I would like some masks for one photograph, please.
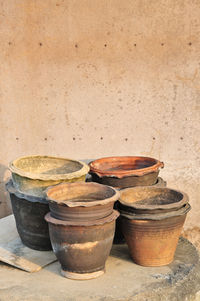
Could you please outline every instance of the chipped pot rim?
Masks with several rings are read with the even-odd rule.
[[[87,174],[89,171],[89,166],[85,163],[81,161],[73,159],[67,158],[59,157],[44,155],[31,155],[29,156],[23,156],[11,161],[8,166],[11,172],[23,177],[29,178],[35,180],[44,180],[42,181],[51,180],[62,180],[76,178],[80,177]],[[79,170],[67,173],[53,174],[47,174],[37,173],[25,171],[22,169],[16,166],[16,164],[22,160],[31,160],[31,158],[40,160],[44,159],[66,161],[70,161],[76,163],[78,163],[82,166]]]
[[[119,200],[120,195],[119,191],[114,188],[110,186],[97,183],[93,182],[77,182],[73,183],[60,183],[54,186],[52,186],[48,187],[45,191],[47,196],[46,198],[49,202],[54,203],[58,205],[64,205],[70,207],[80,207],[78,206],[85,207],[91,207],[99,205],[104,205]],[[98,191],[98,188],[105,191],[106,194],[106,189],[113,193],[113,195],[109,197],[103,199],[91,201],[80,201],[76,201],[71,198],[72,199],[64,200],[60,201],[55,199],[51,194],[55,193],[59,193],[59,189],[61,193],[67,193],[70,189],[77,188],[81,187],[86,188],[94,188],[96,187]],[[88,193],[90,190],[88,189]]]
[[[113,212],[108,216],[107,217],[96,220],[86,221],[65,221],[57,219],[52,217],[50,212],[45,215],[45,217],[44,217],[47,222],[54,225],[67,226],[89,226],[102,225],[106,223],[109,223],[117,219],[119,216],[120,215],[118,211],[117,210],[113,210]]]
[[[114,177],[121,178],[131,176],[142,176],[148,174],[152,172],[157,172],[159,169],[164,167],[164,163],[154,158],[142,156],[114,156],[112,157],[105,157],[94,160],[89,163],[90,170],[89,173],[92,174],[96,174],[100,177]],[[134,162],[137,160],[145,160],[153,162],[153,165],[144,168],[138,169],[117,170],[107,170],[102,167],[102,168],[97,167],[96,165],[103,163],[108,163],[115,162],[119,164],[119,163],[128,162]]]
[[[187,194],[184,192],[172,188],[166,187],[162,187],[144,186],[138,186],[136,187],[132,187],[124,189],[120,191],[120,195],[119,202],[123,205],[129,207],[131,207],[137,210],[138,209],[148,210],[167,209],[174,209],[179,208],[188,203],[189,202],[189,198]],[[181,200],[178,201],[170,204],[156,205],[140,204],[140,202],[139,200],[131,203],[124,200],[123,198],[123,194],[124,194],[128,191],[132,191],[137,192],[137,190],[158,191],[162,192],[163,191],[174,192],[178,194],[181,194],[182,196]]]

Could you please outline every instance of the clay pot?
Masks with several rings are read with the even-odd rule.
[[[49,223],[49,228],[51,241],[54,253],[61,264],[61,273],[64,277],[81,280],[95,278],[103,274],[105,270],[105,263],[111,249],[114,235],[115,225],[115,220],[119,214],[116,210],[111,215],[105,218],[96,221],[80,222],[74,222],[62,221],[51,217],[50,213],[45,216],[46,221]]]
[[[9,164],[9,168],[12,173],[12,177],[13,183],[15,187],[19,192],[30,195],[38,197],[45,198],[45,189],[50,186],[55,185],[62,182],[69,182],[84,181],[89,169],[88,165],[83,162],[64,158],[60,158],[47,156],[27,156],[16,159]]]
[[[135,263],[145,266],[157,266],[166,265],[173,261],[174,255],[178,241],[187,213],[191,208],[188,202],[188,198],[185,193],[168,188],[142,187],[136,187],[123,190],[120,194],[119,206],[120,216],[120,220],[123,234],[128,245],[131,256]]]
[[[121,244],[125,243],[125,239],[122,232],[121,227],[121,218],[119,217],[116,222],[116,227],[114,239],[114,244]],[[166,187],[167,183],[160,177],[158,177],[157,182],[153,185],[150,187]],[[119,210],[120,207],[122,211],[123,209],[123,205],[118,202],[120,201],[116,201],[114,205],[114,209]],[[123,190],[119,191],[122,193]]]
[[[134,219],[133,215],[128,218],[123,215],[120,216],[121,220],[123,234],[128,245],[130,254],[132,258],[135,263],[144,266],[161,266],[170,264],[173,261],[175,252],[187,213],[190,209],[189,204],[182,213],[180,216],[177,210],[177,215],[166,218],[164,218],[165,213],[163,213],[162,219],[154,220],[151,215],[151,219],[138,219]]]
[[[118,206],[118,210],[130,213],[141,214],[153,214],[170,212],[179,209],[188,203],[188,196],[183,192],[175,190],[169,188],[165,188],[150,186],[152,187],[142,187],[128,188],[120,191],[120,201]]]
[[[76,183],[66,184],[66,183],[55,186],[47,189],[47,198],[49,202],[49,207],[51,212],[51,216],[58,219],[68,221],[91,221],[101,219],[111,214],[113,210],[113,206],[115,201],[119,199],[119,192],[111,187],[95,183],[80,183]]]
[[[22,241],[26,246],[32,249],[43,251],[52,250],[49,234],[48,223],[44,220],[44,216],[49,212],[49,207],[47,201],[43,199],[22,194],[16,190],[13,184],[11,179],[6,185],[6,188],[10,195],[11,202],[14,215],[16,223],[17,230]]]
[[[129,156],[125,157],[110,157],[98,159],[93,161],[89,163],[90,168],[90,172],[89,172],[92,176],[92,180],[99,183],[115,187],[120,189],[128,187],[142,186],[146,186],[155,184],[157,180],[159,172],[159,168],[163,168],[164,166],[163,162],[161,162],[155,159],[147,157],[141,157]]]

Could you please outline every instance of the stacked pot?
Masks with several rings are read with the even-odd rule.
[[[128,187],[143,186],[148,186],[157,184],[158,180],[159,169],[164,167],[164,164],[158,160],[148,157],[124,156],[119,157],[108,157],[95,160],[89,163],[90,169],[90,173],[94,182],[97,182],[102,184],[109,185],[118,189],[123,189]]]
[[[162,178],[158,177],[159,169],[164,167],[164,164],[158,160],[149,157],[127,156],[123,156],[119,157],[109,157],[98,159],[93,161],[89,163],[90,169],[90,173],[93,181],[114,187],[120,190],[129,187],[143,186],[166,187],[166,182]],[[114,241],[117,244],[124,243],[125,241],[121,228],[121,218],[117,219]],[[115,207],[117,210],[120,203],[116,202]]]
[[[185,193],[168,188],[142,187],[136,187],[134,188],[129,188],[121,191],[119,209],[121,216],[122,231],[128,245],[131,256],[135,263],[145,266],[160,266],[170,264],[173,260],[178,241],[187,213],[190,209],[187,196]]]
[[[74,183],[70,184],[62,184],[52,187],[47,190],[47,197],[49,201],[50,212],[44,217],[49,224],[49,229],[52,246],[55,253],[61,265],[61,273],[64,277],[81,280],[95,278],[103,274],[105,269],[105,263],[111,249],[114,236],[115,226],[115,221],[119,213],[113,209],[114,202],[119,199],[119,192],[111,187],[95,183]]]
[[[115,205],[120,213],[120,217],[117,221],[115,239],[115,243],[123,243],[124,236],[128,245],[131,256],[135,263],[145,266],[157,266],[166,265],[173,261],[174,255],[178,241],[187,213],[190,209],[188,202],[188,198],[185,193],[171,189],[165,187],[167,183],[158,177],[159,169],[164,167],[163,163],[155,159],[146,157],[107,157],[90,162],[90,173],[94,181],[113,186],[120,189],[120,200]]]
[[[9,164],[9,168],[12,174],[12,179],[10,179],[6,185],[6,189],[9,191],[13,211],[15,218],[17,230],[22,241],[25,245],[33,249],[44,251],[52,249],[49,235],[48,225],[44,218],[44,217],[49,211],[49,207],[45,192],[46,188],[64,181],[69,182],[84,180],[89,168],[85,163],[69,159],[44,156],[27,156],[16,159]]]

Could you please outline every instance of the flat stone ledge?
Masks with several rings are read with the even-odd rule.
[[[106,273],[102,276],[93,280],[79,281],[67,279],[60,275],[60,264],[57,262],[51,264],[39,272],[31,274],[11,267],[2,263],[0,265],[0,301],[31,301],[35,300],[54,301],[84,301],[88,300],[92,301],[96,300],[101,301],[159,301],[159,300],[166,301],[195,301],[199,300],[198,293],[200,290],[200,271],[199,254],[193,245],[186,239],[180,238],[176,253],[174,262],[168,266],[162,267],[144,267],[134,264],[130,258],[127,245],[114,245],[106,265]]]

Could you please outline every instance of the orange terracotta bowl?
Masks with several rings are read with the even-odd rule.
[[[155,184],[157,180],[159,172],[159,169],[164,167],[164,164],[158,160],[148,157],[124,156],[118,157],[108,157],[95,160],[89,163],[90,171],[91,176],[93,181],[106,185],[112,186],[121,189],[128,187],[141,186],[147,186]]]

